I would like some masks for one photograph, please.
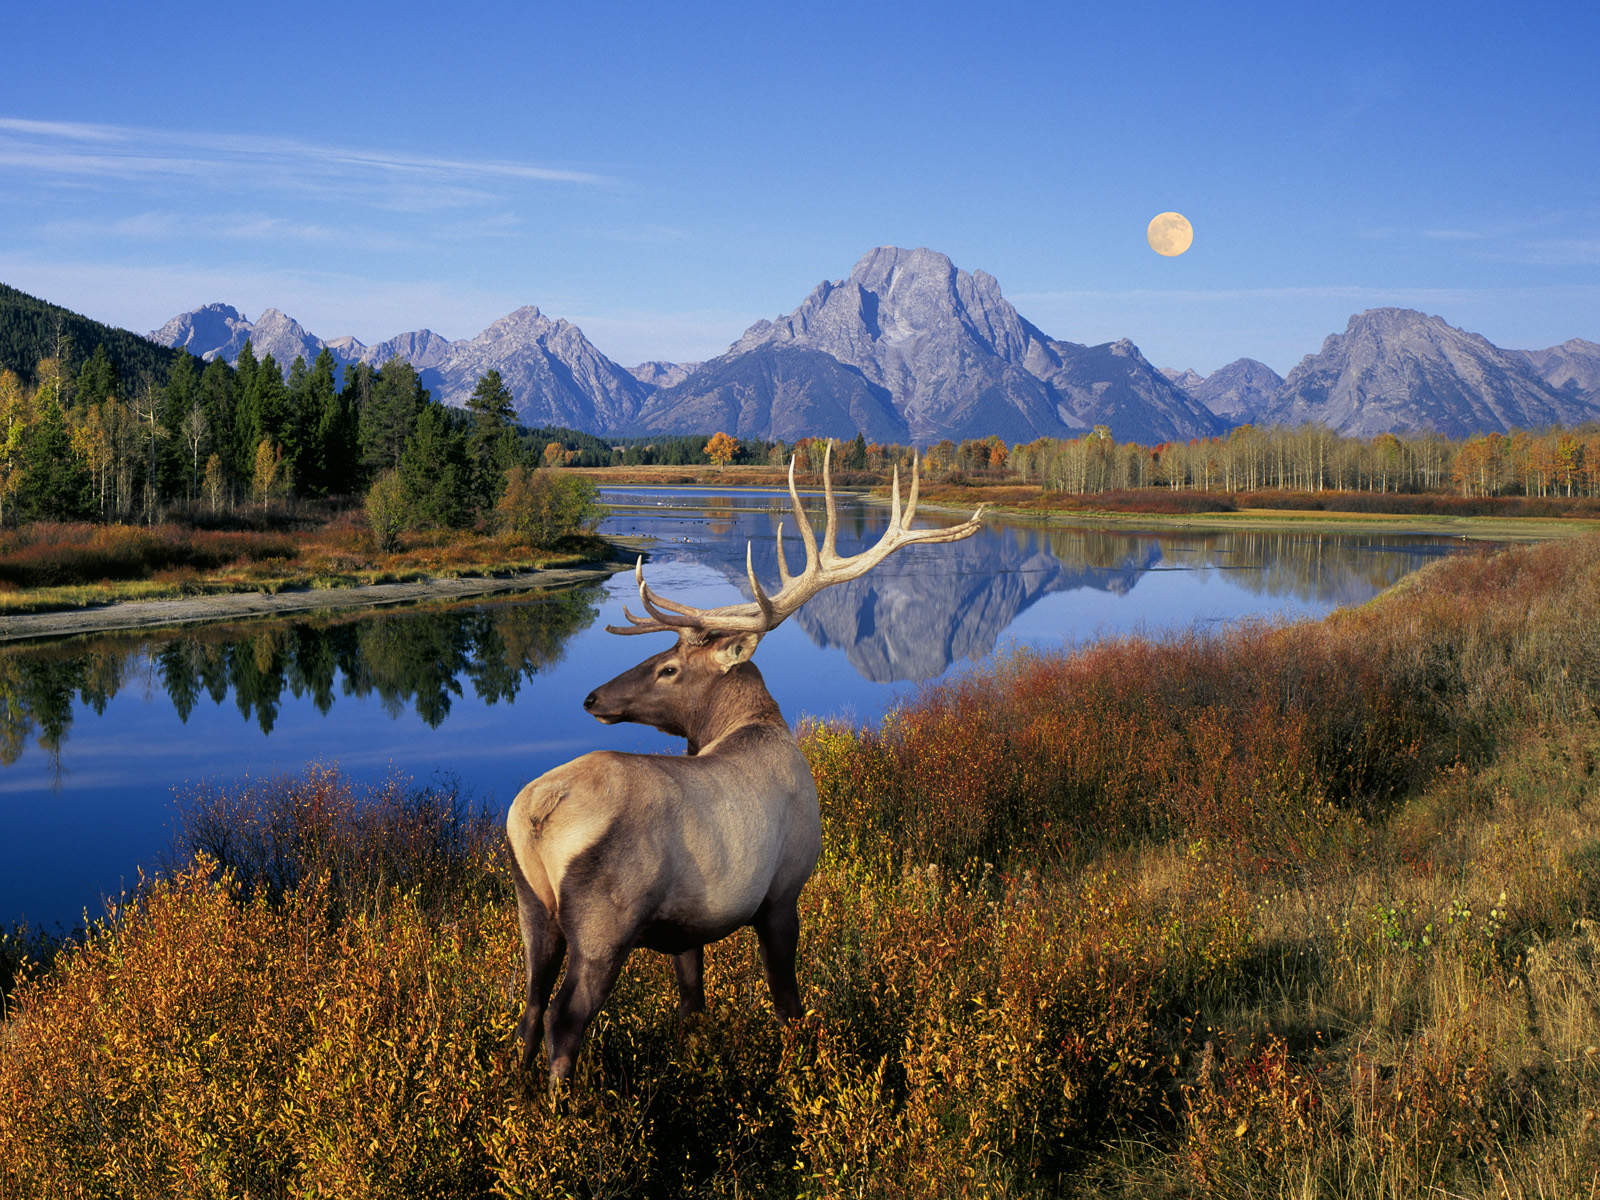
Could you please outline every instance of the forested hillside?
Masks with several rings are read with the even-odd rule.
[[[185,353],[159,345],[138,334],[108,326],[0,283],[0,368],[14,371],[25,384],[33,385],[38,362],[48,358],[78,359],[100,346],[122,379],[135,380],[145,375],[164,380],[174,361]]]

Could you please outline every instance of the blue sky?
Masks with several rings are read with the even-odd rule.
[[[1093,343],[1127,335],[1158,365],[1210,370],[1247,354],[1285,372],[1363,307],[1416,306],[1513,348],[1600,337],[1600,8],[1590,5],[1259,5],[867,4],[794,6],[565,4],[184,6],[62,2],[10,6],[0,87],[0,281],[140,332],[181,311],[221,299],[254,316],[275,305],[326,339],[350,333],[369,343],[419,326],[463,338],[522,303],[571,319],[619,363],[713,356],[754,320],[791,310],[819,280],[840,278],[873,245],[929,246],[994,275],[1022,314],[1052,336]],[[1143,241],[1148,218],[1170,208],[1189,215],[1197,234],[1187,255],[1160,259]]]

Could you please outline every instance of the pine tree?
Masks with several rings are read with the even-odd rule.
[[[377,372],[369,399],[362,404],[358,416],[359,437],[363,465],[374,472],[399,465],[401,456],[420,412],[428,402],[428,394],[411,364],[394,358]]]
[[[472,475],[472,489],[475,505],[480,511],[491,506],[503,481],[505,472],[514,462],[516,447],[514,432],[514,399],[498,370],[491,368],[478,382],[467,402],[467,408],[471,415],[471,428],[467,438],[467,455]]]
[[[415,524],[457,528],[470,519],[472,512],[464,497],[462,483],[467,471],[464,438],[452,425],[442,405],[428,403],[421,411],[412,434],[404,446],[398,470],[408,512]]]
[[[93,512],[93,498],[89,473],[83,459],[73,448],[71,434],[61,407],[52,393],[40,407],[37,421],[25,440],[23,454],[23,479],[17,495],[17,510],[23,520],[68,520],[85,518]]]

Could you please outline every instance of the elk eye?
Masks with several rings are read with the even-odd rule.
[[[661,668],[658,674],[658,678],[667,678],[676,675],[678,671],[677,666],[669,665]]]

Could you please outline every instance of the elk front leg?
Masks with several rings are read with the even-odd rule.
[[[792,901],[765,906],[758,914],[755,925],[763,969],[775,1009],[784,1020],[795,1020],[803,1016],[804,1008],[800,998],[796,969],[796,958],[799,924],[796,902]]]
[[[673,966],[679,990],[679,1011],[681,1017],[704,1011],[706,1006],[703,975],[704,961],[704,946],[682,952],[673,956]]]

